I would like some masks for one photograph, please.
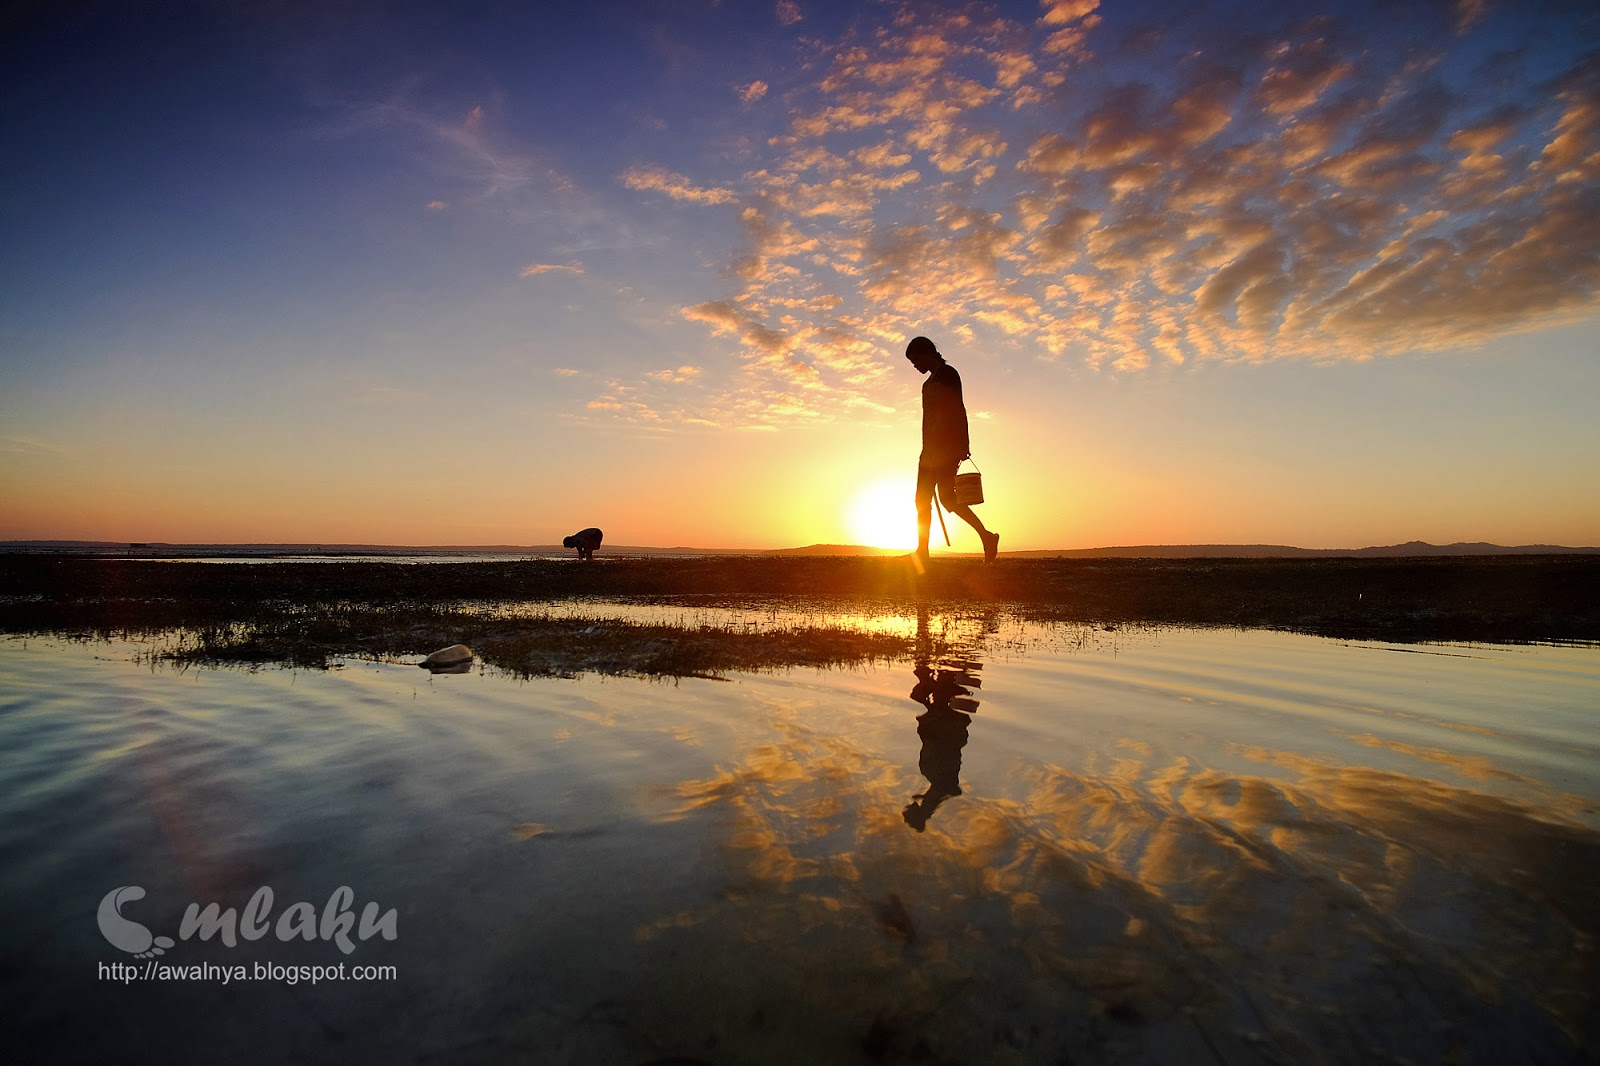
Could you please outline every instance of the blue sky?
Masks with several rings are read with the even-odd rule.
[[[1405,540],[1600,543],[1594,340],[1600,289],[1600,20],[1591,5],[1155,3],[827,4],[752,3],[234,5],[214,3],[36,5],[11,19],[0,104],[8,165],[0,211],[0,488],[11,502],[0,538],[540,543],[596,523],[616,542],[751,547],[906,536],[920,382],[900,355],[910,335],[932,335],[964,376],[993,525],[1013,548],[1212,541],[1344,546]]]

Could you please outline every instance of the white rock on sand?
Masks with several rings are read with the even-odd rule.
[[[424,668],[437,669],[467,666],[473,659],[473,652],[469,647],[463,644],[455,644],[431,653],[418,665]]]

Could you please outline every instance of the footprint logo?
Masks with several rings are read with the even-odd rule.
[[[122,904],[144,898],[147,892],[140,886],[124,886],[112,890],[104,896],[99,905],[97,919],[100,930],[107,941],[117,948],[141,958],[164,954],[165,949],[174,946],[174,941],[167,936],[154,937],[146,927],[123,916],[121,910]]]

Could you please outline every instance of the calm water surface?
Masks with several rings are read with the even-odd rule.
[[[350,661],[331,671],[150,668],[137,646],[10,640],[0,644],[0,912],[6,933],[0,987],[28,1061],[710,1062],[1584,1061],[1597,1055],[1594,879],[1600,872],[1600,648],[1361,645],[1269,632],[1056,629],[981,616],[854,618],[955,644],[919,663],[667,682],[620,678],[520,681],[492,671],[433,677],[409,665]],[[189,903],[242,909],[261,885],[273,890],[272,922],[301,900],[320,913],[338,886],[397,915],[395,939],[357,939],[349,956],[329,941],[179,937]],[[387,981],[107,980],[111,963],[393,966]],[[120,885],[146,890],[122,915],[178,942],[157,959],[137,960],[102,937],[96,909]]]

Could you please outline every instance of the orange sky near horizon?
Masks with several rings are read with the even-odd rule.
[[[916,535],[911,495],[918,443],[920,377],[906,366],[894,416],[870,423],[756,431],[571,428],[562,450],[533,453],[518,426],[479,424],[462,448],[451,420],[426,431],[425,403],[407,420],[382,419],[387,431],[339,437],[336,446],[310,432],[291,442],[267,428],[215,438],[204,423],[177,434],[155,422],[113,424],[80,446],[95,457],[35,454],[32,481],[11,480],[0,539],[67,539],[191,543],[550,544],[586,525],[600,525],[611,544],[757,549],[835,542],[907,547]],[[1192,385],[1142,383],[1112,391],[1062,417],[1056,397],[1017,387],[1015,376],[951,352],[966,381],[974,451],[984,473],[987,501],[978,510],[1010,550],[1172,543],[1273,543],[1318,548],[1358,547],[1410,540],[1600,545],[1595,500],[1569,483],[1564,469],[1539,462],[1550,442],[1527,434],[1515,440],[1484,435],[1475,453],[1452,441],[1447,455],[1427,454],[1427,425],[1382,429],[1381,411],[1352,426],[1333,389],[1345,378],[1405,379],[1413,373],[1401,363],[1326,370],[1325,389],[1304,389],[1296,367],[1275,370],[1299,398],[1280,397],[1272,414],[1218,428],[1210,420],[1232,401],[1248,411],[1261,396],[1196,398]],[[979,551],[974,533],[950,516],[953,551]],[[1389,401],[1403,410],[1413,402],[1400,384],[1388,382]],[[1505,415],[1510,385],[1481,405]],[[1269,453],[1258,446],[1263,429],[1281,443]],[[859,518],[863,493],[873,495],[867,526]],[[1205,402],[1207,417],[1185,415],[1194,402]],[[1225,395],[1236,386],[1222,379],[1212,390]],[[1291,443],[1279,424],[1300,430]]]

